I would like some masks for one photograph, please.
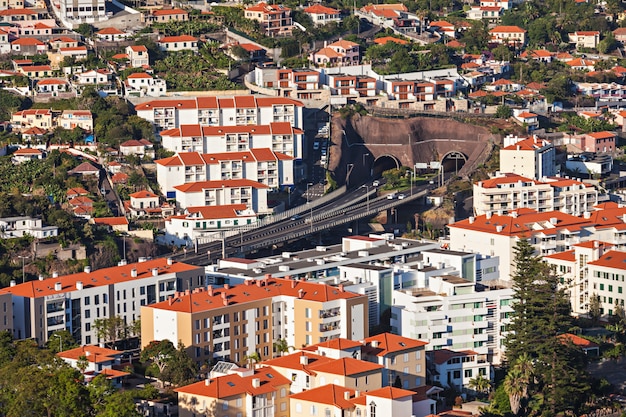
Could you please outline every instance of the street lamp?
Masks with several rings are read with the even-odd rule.
[[[58,337],[59,339],[59,352],[60,352],[64,351],[62,349],[62,337],[58,334],[54,333],[56,334],[51,335],[54,337]]]
[[[363,159],[363,165],[365,168],[365,158],[368,156],[370,156],[370,153],[366,153],[362,155]]]
[[[367,184],[365,184],[361,186],[361,188],[365,187],[366,189],[367,212],[369,213],[370,208],[369,201],[369,185]]]
[[[22,261],[22,283],[26,282],[25,281],[25,259],[29,258],[27,257],[29,256],[24,256],[18,255],[18,259],[19,257]]]
[[[345,183],[347,188],[349,184],[349,177],[353,168],[354,164],[350,163],[347,164],[346,178]]]

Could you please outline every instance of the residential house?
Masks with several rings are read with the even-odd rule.
[[[291,15],[291,9],[283,5],[271,4],[264,2],[260,2],[254,6],[250,6],[244,9],[244,18],[258,21],[265,32],[266,36],[290,36],[294,27]]]
[[[433,21],[429,23],[429,29],[436,31],[449,38],[454,39],[456,36],[456,29],[454,25],[446,21],[439,20],[437,21]]]
[[[83,162],[73,169],[67,172],[71,175],[75,175],[75,174],[83,176],[95,175],[97,177],[99,176],[100,170],[88,162]]]
[[[339,96],[359,98],[360,97],[375,97],[377,94],[376,83],[376,79],[370,76],[350,75],[339,73],[334,73],[332,74],[328,74],[328,79],[327,84],[333,95]]]
[[[177,8],[170,9],[166,9],[154,10],[148,19],[149,21],[163,23],[171,21],[185,21],[189,20],[189,14],[187,11]]]
[[[154,155],[154,148],[153,144],[149,141],[145,139],[141,139],[139,140],[129,140],[124,142],[120,144],[120,154],[125,156],[132,155],[136,155],[140,157],[147,155]]]
[[[116,232],[125,233],[129,232],[129,223],[127,218],[123,216],[119,217],[106,217],[94,218],[90,219],[90,223],[99,226],[106,227],[107,230]]]
[[[388,36],[385,36],[377,38],[374,39],[374,43],[378,45],[384,45],[390,42],[397,43],[395,44],[405,45],[409,44],[409,41],[396,37]]]
[[[474,20],[483,20],[491,22],[499,22],[503,13],[504,9],[500,7],[480,6],[472,6],[466,13],[467,19]]]
[[[67,198],[70,199],[81,196],[85,196],[90,195],[88,191],[81,187],[74,187],[67,190],[66,195]]]
[[[583,136],[582,146],[584,151],[589,152],[605,153],[609,152],[613,152],[616,148],[616,137],[615,132],[603,131],[601,132],[596,132],[588,133]]]
[[[71,92],[71,90],[68,81],[64,79],[47,78],[45,79],[38,80],[35,86],[35,92],[39,95],[46,95],[57,96],[62,93],[67,93]]]
[[[18,66],[17,71],[22,74],[29,78],[34,79],[40,78],[49,77],[53,74],[52,68],[48,65],[24,65],[22,66]]]
[[[316,52],[312,52],[309,56],[309,60],[316,66],[343,66],[358,65],[360,62],[360,49],[359,44],[341,39],[328,45]]]
[[[312,21],[316,26],[323,25],[331,22],[335,22],[339,23],[341,20],[341,13],[339,10],[321,5],[322,4],[315,4],[304,9],[304,13],[310,16]]]
[[[569,43],[575,44],[576,48],[587,48],[596,49],[600,41],[600,31],[576,31],[568,34],[569,39]]]
[[[53,30],[57,28],[56,24],[52,21],[46,21],[46,23],[41,22],[40,20],[35,23],[26,22],[18,27],[18,34],[20,37],[25,36],[48,36],[53,34]]]
[[[261,61],[265,61],[266,57],[266,50],[262,47],[256,44],[250,43],[240,43],[236,42],[229,45],[228,54],[235,59],[239,60],[246,59],[252,62]],[[233,48],[240,47],[248,53],[247,58],[243,58],[233,53]]]
[[[227,180],[219,180],[191,182],[175,186],[174,187],[176,199],[181,208],[200,206],[209,206],[243,204],[257,213],[267,214],[271,212],[268,202],[267,196],[268,186],[259,182],[248,179],[231,179]]]
[[[158,46],[162,51],[173,52],[186,50],[190,50],[194,52],[198,52],[198,39],[192,36],[186,35],[182,35],[178,36],[169,36],[163,37],[158,40]]]
[[[178,395],[178,408],[180,417],[191,417],[205,413],[211,410],[218,410],[236,415],[255,416],[267,416],[288,417],[290,380],[281,375],[268,366],[256,369],[240,368],[229,368],[227,374],[209,378],[199,382],[175,389]],[[218,362],[218,366],[223,364]]]
[[[115,387],[121,387],[124,378],[129,376],[130,373],[120,370],[122,363],[123,351],[115,350],[102,347],[95,345],[84,345],[76,348],[62,351],[56,355],[73,368],[80,370],[83,374],[85,382],[89,382],[95,377],[102,374],[106,376],[107,380],[110,380]],[[83,370],[78,362],[86,361],[86,366]]]
[[[71,130],[77,127],[83,130],[90,132],[93,130],[93,118],[92,114],[90,110],[64,110],[57,120],[57,125],[65,129]]]
[[[181,291],[191,291],[205,285],[203,268],[173,261],[170,259],[158,258],[130,264],[122,263],[118,266],[94,270],[86,266],[83,272],[62,276],[55,273],[52,278],[24,283],[2,289],[0,293],[10,295],[11,301],[7,314],[14,317],[11,332],[16,339],[33,339],[40,345],[44,345],[54,331],[67,330],[80,345],[87,345],[103,341],[99,336],[94,322],[103,317],[104,310],[120,317],[128,324],[139,319],[142,306],[155,303]],[[76,312],[71,315],[66,314],[67,310]]]
[[[110,70],[104,69],[99,69],[95,70],[89,70],[84,72],[78,73],[74,75],[75,79],[75,83],[82,85],[107,85],[111,83],[112,79],[112,74]]]
[[[130,217],[157,216],[162,216],[162,211],[159,196],[149,191],[144,190],[130,194],[130,200],[124,203],[127,213]]]
[[[0,29],[0,53],[3,54],[7,54],[11,52],[11,45],[10,40],[9,33],[5,31]]]
[[[0,10],[0,21],[3,22],[13,24],[19,26],[25,26],[29,23],[35,23],[39,18],[37,11],[31,8],[8,8],[10,9]]]
[[[78,46],[74,47],[65,47],[59,48],[59,53],[62,58],[68,57],[72,57],[76,59],[76,60],[80,60],[87,59],[88,55],[88,51],[86,46]]]
[[[441,386],[455,389],[458,392],[463,392],[469,388],[471,379],[481,376],[489,380],[492,380],[492,374],[491,365],[487,362],[485,357],[472,350],[467,350],[455,351],[447,349],[439,349],[428,353],[430,359],[428,365],[433,367],[431,373],[433,382],[441,384]]]
[[[566,213],[577,215],[591,210],[598,201],[598,192],[593,186],[574,179],[555,177],[545,177],[540,180],[531,179],[516,174],[506,173],[487,180],[479,181],[473,184],[474,209],[475,215],[482,215],[491,212],[512,212],[519,208],[530,208],[540,212],[557,210]]]
[[[526,49],[520,56],[521,58],[526,59],[532,59],[536,61],[548,63],[552,62],[554,58],[554,54],[551,52],[544,49],[535,49],[537,50]]]
[[[504,146],[500,152],[500,172],[511,172],[528,178],[539,179],[556,175],[555,150],[552,143],[541,139],[535,136],[522,138],[510,135],[504,138]]]
[[[125,32],[113,27],[106,27],[108,28],[103,28],[94,34],[100,41],[107,41],[112,42],[123,41],[127,39],[130,35]]]
[[[227,229],[236,229],[242,226],[250,225],[256,223],[257,219],[256,213],[244,204],[236,204],[234,205],[204,206],[200,207],[188,207],[185,214],[172,216],[166,219],[165,224],[165,233],[162,238],[164,243],[169,245],[188,246],[199,240],[215,238],[215,234]]]
[[[351,293],[343,289],[312,282],[268,277],[257,280],[248,280],[243,284],[231,286],[227,284],[222,287],[180,293],[164,302],[143,306],[141,310],[142,348],[154,340],[179,340],[187,347],[191,357],[196,361],[215,360],[228,360],[241,365],[247,362],[246,356],[257,351],[263,361],[273,356],[273,341],[283,338],[290,346],[308,345],[335,337],[340,337],[358,340],[368,336],[367,311],[367,296]],[[246,320],[258,322],[259,326],[244,326]],[[246,260],[250,268],[256,261]]]
[[[70,48],[78,46],[78,40],[70,37],[64,36],[60,36],[62,37],[57,37],[50,40],[48,42],[50,46],[53,50],[58,50],[61,48]]]
[[[505,10],[509,10],[513,8],[513,4],[514,2],[510,0],[481,0],[480,2],[480,6],[489,7],[497,7],[501,8]]]
[[[146,47],[142,45],[130,45],[132,46],[127,46],[125,52],[128,58],[129,62],[129,66],[135,68],[140,67],[144,67],[149,65],[149,55],[148,51]]]
[[[573,69],[577,70],[586,71],[594,71],[595,69],[596,61],[590,59],[582,58],[574,58],[565,62],[565,63]]]
[[[157,97],[166,95],[167,89],[166,81],[163,79],[154,77],[148,73],[138,72],[129,75],[124,83],[126,97]]]
[[[522,47],[526,44],[527,38],[527,31],[517,26],[497,26],[489,31],[491,38],[492,43],[506,44],[510,46]]]
[[[52,111],[49,109],[29,109],[27,110],[23,110],[12,114],[11,121],[13,128],[21,131],[36,127],[43,130],[51,130],[53,126],[53,120]]]
[[[19,238],[17,237],[31,236],[36,239],[42,239],[58,236],[58,226],[44,226],[41,219],[24,216],[20,216],[18,217],[10,217],[0,218],[0,237],[4,239]]]
[[[44,154],[40,149],[32,148],[21,148],[17,150],[12,154],[12,161],[17,164],[19,164],[33,160],[39,160],[43,159]]]
[[[38,39],[30,37],[24,37],[13,40],[11,43],[11,49],[15,54],[29,56],[46,53],[47,49],[47,45],[43,42]]]
[[[515,111],[513,117],[520,123],[527,128],[529,132],[538,128],[539,128],[539,123],[537,114],[526,111]]]
[[[76,217],[80,217],[89,220],[92,216],[94,209],[93,205],[94,201],[90,198],[85,196],[78,196],[67,201],[73,213]]]
[[[600,345],[592,341],[586,339],[582,337],[569,333],[565,333],[558,336],[560,340],[564,343],[570,343],[579,348],[588,356],[596,357],[600,357]]]

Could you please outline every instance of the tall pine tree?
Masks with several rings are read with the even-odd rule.
[[[572,322],[569,299],[563,288],[559,286],[559,278],[550,267],[534,254],[534,249],[526,239],[520,238],[515,248],[513,285],[516,301],[511,326],[511,332],[506,340],[507,362],[514,365],[521,357],[529,359],[533,367],[534,382],[529,385],[528,397],[534,408],[542,408],[542,414],[553,415],[568,410],[576,411],[584,403],[589,389],[588,376],[585,370],[586,363],[584,353],[570,343],[565,343],[557,336],[568,331]]]

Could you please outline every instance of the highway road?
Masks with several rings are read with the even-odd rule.
[[[219,237],[216,241],[208,243],[195,245],[184,249],[183,253],[170,254],[168,256],[180,261],[196,265],[208,265],[219,259],[235,255],[239,256],[255,250],[269,247],[273,245],[297,239],[365,218],[373,216],[382,211],[393,208],[426,196],[432,186],[426,185],[417,187],[413,187],[412,191],[405,191],[402,198],[398,198],[399,193],[392,200],[386,196],[377,196],[376,188],[369,184],[348,192],[322,205],[317,206],[311,205],[311,210],[306,210],[306,205],[300,214],[254,229],[241,232],[235,235]]]

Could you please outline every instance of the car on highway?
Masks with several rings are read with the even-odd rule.
[[[293,215],[291,218],[292,221],[296,221],[302,218],[301,217],[300,215]]]
[[[393,193],[389,194],[388,193],[387,198],[388,200],[392,200],[397,196]]]
[[[372,185],[375,187],[377,187],[381,184],[380,183],[378,180],[374,180],[376,181],[373,181]]]
[[[313,148],[313,149],[317,151],[318,149],[319,151],[320,145],[320,144],[317,140],[315,143],[314,141]]]
[[[405,194],[400,194],[396,197],[399,199],[403,199],[405,198]]]

